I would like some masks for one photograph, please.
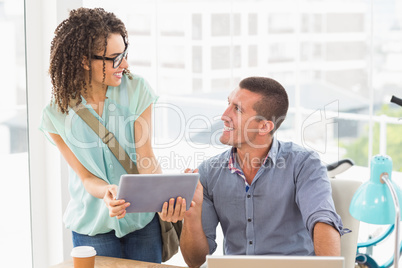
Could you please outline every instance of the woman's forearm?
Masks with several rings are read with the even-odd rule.
[[[97,177],[94,176],[90,177],[82,178],[83,185],[86,191],[93,196],[100,199],[103,199],[109,185],[107,182]]]

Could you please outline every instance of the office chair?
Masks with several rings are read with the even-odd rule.
[[[345,259],[345,268],[355,268],[355,262],[360,223],[357,219],[353,218],[349,212],[349,208],[353,195],[362,183],[361,181],[349,179],[337,179],[336,175],[350,168],[353,164],[352,160],[346,159],[327,166],[328,174],[329,175],[332,189],[332,195],[337,213],[339,214],[342,220],[344,227],[353,231],[341,237],[341,254]]]

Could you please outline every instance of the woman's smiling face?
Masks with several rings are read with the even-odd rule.
[[[91,80],[92,88],[102,88],[103,85],[115,87],[120,85],[123,72],[129,66],[126,58],[123,58],[121,64],[117,68],[113,68],[113,60],[105,60],[105,69],[103,69],[103,59],[92,59],[92,78]],[[107,45],[105,57],[109,58],[113,58],[125,51],[126,45],[121,35],[117,33],[113,33],[115,34],[110,34],[107,40]],[[94,53],[98,56],[103,56],[103,50],[96,53]],[[105,73],[105,78],[103,77]]]

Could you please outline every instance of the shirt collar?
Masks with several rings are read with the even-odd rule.
[[[106,95],[106,99],[108,99],[111,95],[111,91],[112,91],[110,86],[107,87]]]
[[[272,142],[271,147],[268,153],[263,162],[264,167],[265,166],[269,165],[268,161],[271,159],[274,165],[276,164],[278,152],[278,142],[275,136],[274,135]],[[228,165],[229,169],[232,173],[236,171],[238,169],[235,167],[236,161],[236,157],[235,157],[237,153],[237,149],[236,147],[232,147],[232,148],[229,155],[229,160]]]
[[[81,103],[84,105],[88,104],[87,103],[86,99],[81,95],[81,101],[82,99]]]
[[[277,139],[274,135],[272,142],[271,147],[267,156],[265,160],[264,161],[264,165],[267,165],[268,159],[269,157],[272,161],[274,166],[276,164],[279,148],[279,144]]]
[[[233,173],[238,169],[234,167],[236,162],[235,157],[237,150],[237,148],[236,147],[232,147],[232,149],[230,150],[228,166],[229,170]]]

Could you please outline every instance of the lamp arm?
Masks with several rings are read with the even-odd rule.
[[[400,214],[400,206],[398,198],[395,190],[391,182],[388,177],[388,175],[383,175],[381,178],[385,183],[389,189],[390,190],[394,205],[395,209],[395,242],[394,247],[395,245],[394,254],[394,268],[398,268],[399,264],[399,234]]]
[[[381,268],[387,268],[391,267],[394,261],[393,255],[388,261],[381,266],[378,267]],[[399,253],[401,257],[402,249],[402,243],[400,243],[399,249]]]
[[[393,224],[389,226],[388,229],[383,232],[380,236],[373,238],[370,239],[364,242],[359,242],[357,245],[357,249],[364,248],[377,245],[379,243],[389,236],[394,230],[394,226]]]

